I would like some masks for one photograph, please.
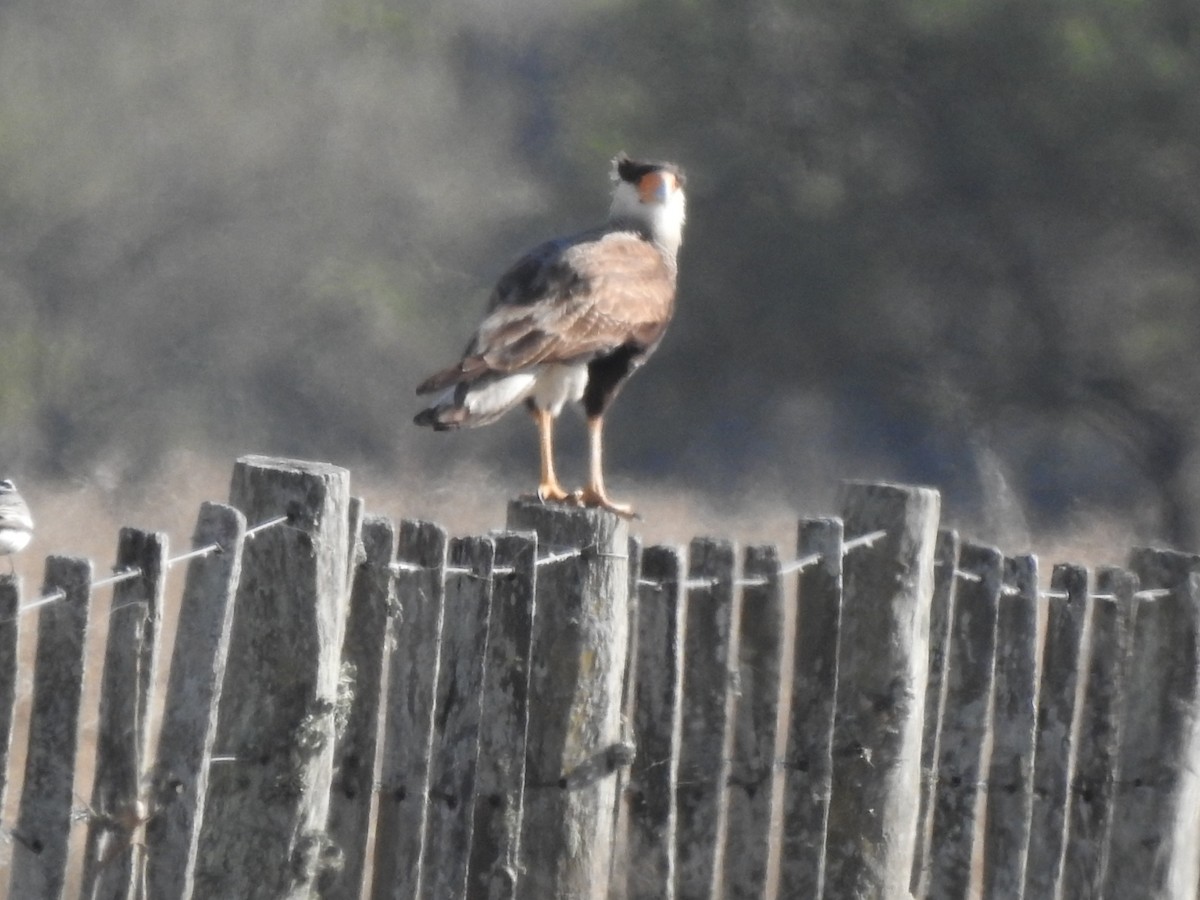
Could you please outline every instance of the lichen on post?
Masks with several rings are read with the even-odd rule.
[[[521,848],[522,896],[534,897],[602,898],[607,895],[612,847],[612,815],[615,803],[613,767],[623,762],[621,708],[628,639],[628,533],[626,521],[606,511],[552,506],[518,500],[509,506],[508,528],[536,532],[538,540],[537,607],[529,691],[529,746]]]

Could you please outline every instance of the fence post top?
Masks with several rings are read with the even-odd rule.
[[[322,477],[340,477],[349,475],[348,470],[335,464],[281,457],[274,457],[251,454],[242,456],[237,459],[237,466],[247,468],[272,470],[295,474]]]
[[[620,522],[626,521],[611,511],[597,507],[577,506],[565,503],[548,503],[532,497],[518,497],[509,501],[509,513],[520,510],[529,515],[539,515],[547,517],[575,519],[598,524],[605,521]]]
[[[839,487],[839,494],[842,498],[851,493],[862,493],[896,497],[914,495],[933,496],[940,497],[940,492],[935,488],[929,486],[915,485],[909,485],[893,482],[851,479],[841,480]]]
[[[535,499],[518,498],[508,502],[507,525],[512,530],[536,531],[540,545],[598,547],[613,542],[624,553],[628,538],[628,521],[610,511],[597,508],[544,503]]]

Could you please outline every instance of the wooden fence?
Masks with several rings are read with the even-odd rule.
[[[33,680],[17,820],[7,823],[10,898],[154,898],[760,898],[1196,898],[1200,873],[1200,556],[1137,549],[1125,569],[1058,566],[1043,580],[1034,556],[1012,557],[938,530],[939,496],[929,489],[847,483],[838,517],[801,521],[796,551],[698,537],[687,548],[641,547],[624,522],[607,513],[513,502],[506,533],[453,539],[435,524],[365,515],[343,468],[248,456],[234,470],[230,504],[201,507],[192,549],[170,559],[165,535],[122,530],[115,577],[96,582],[89,561],[51,556],[40,595],[23,601],[16,578],[0,576],[0,799],[7,780],[16,684]],[[95,747],[80,747],[85,642],[93,591],[114,583]],[[169,678],[157,652],[168,569],[187,563]],[[19,670],[17,636],[39,613],[33,673]],[[73,794],[82,753],[96,755],[89,803]],[[152,748],[149,709],[164,690],[160,737]]]

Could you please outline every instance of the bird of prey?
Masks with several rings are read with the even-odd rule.
[[[16,572],[12,562],[11,554],[18,552],[26,547],[32,538],[33,523],[28,506],[12,481],[6,479],[0,481],[0,555],[9,555],[10,571]]]
[[[684,176],[676,164],[635,161],[622,154],[613,163],[614,192],[608,221],[602,226],[571,236],[554,239],[535,247],[501,276],[490,297],[485,317],[458,363],[427,378],[417,389],[418,395],[436,394],[431,404],[415,417],[416,424],[443,430],[486,425],[523,402],[538,427],[541,461],[538,495],[543,502],[562,501],[604,508],[625,516],[633,515],[631,507],[613,502],[605,490],[602,457],[603,416],[625,381],[656,349],[674,312],[678,256],[685,216]],[[565,403],[582,401],[589,435],[589,477],[583,490],[568,493],[558,482],[553,459],[553,426]]]

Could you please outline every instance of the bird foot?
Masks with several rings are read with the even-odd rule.
[[[555,481],[540,484],[537,489],[536,496],[539,501],[543,503],[559,503],[568,501],[572,501],[575,495],[566,491]]]
[[[620,504],[611,500],[604,491],[589,487],[574,492],[571,499],[575,504],[581,506],[605,509],[623,518],[630,519],[641,519],[629,504]]]

